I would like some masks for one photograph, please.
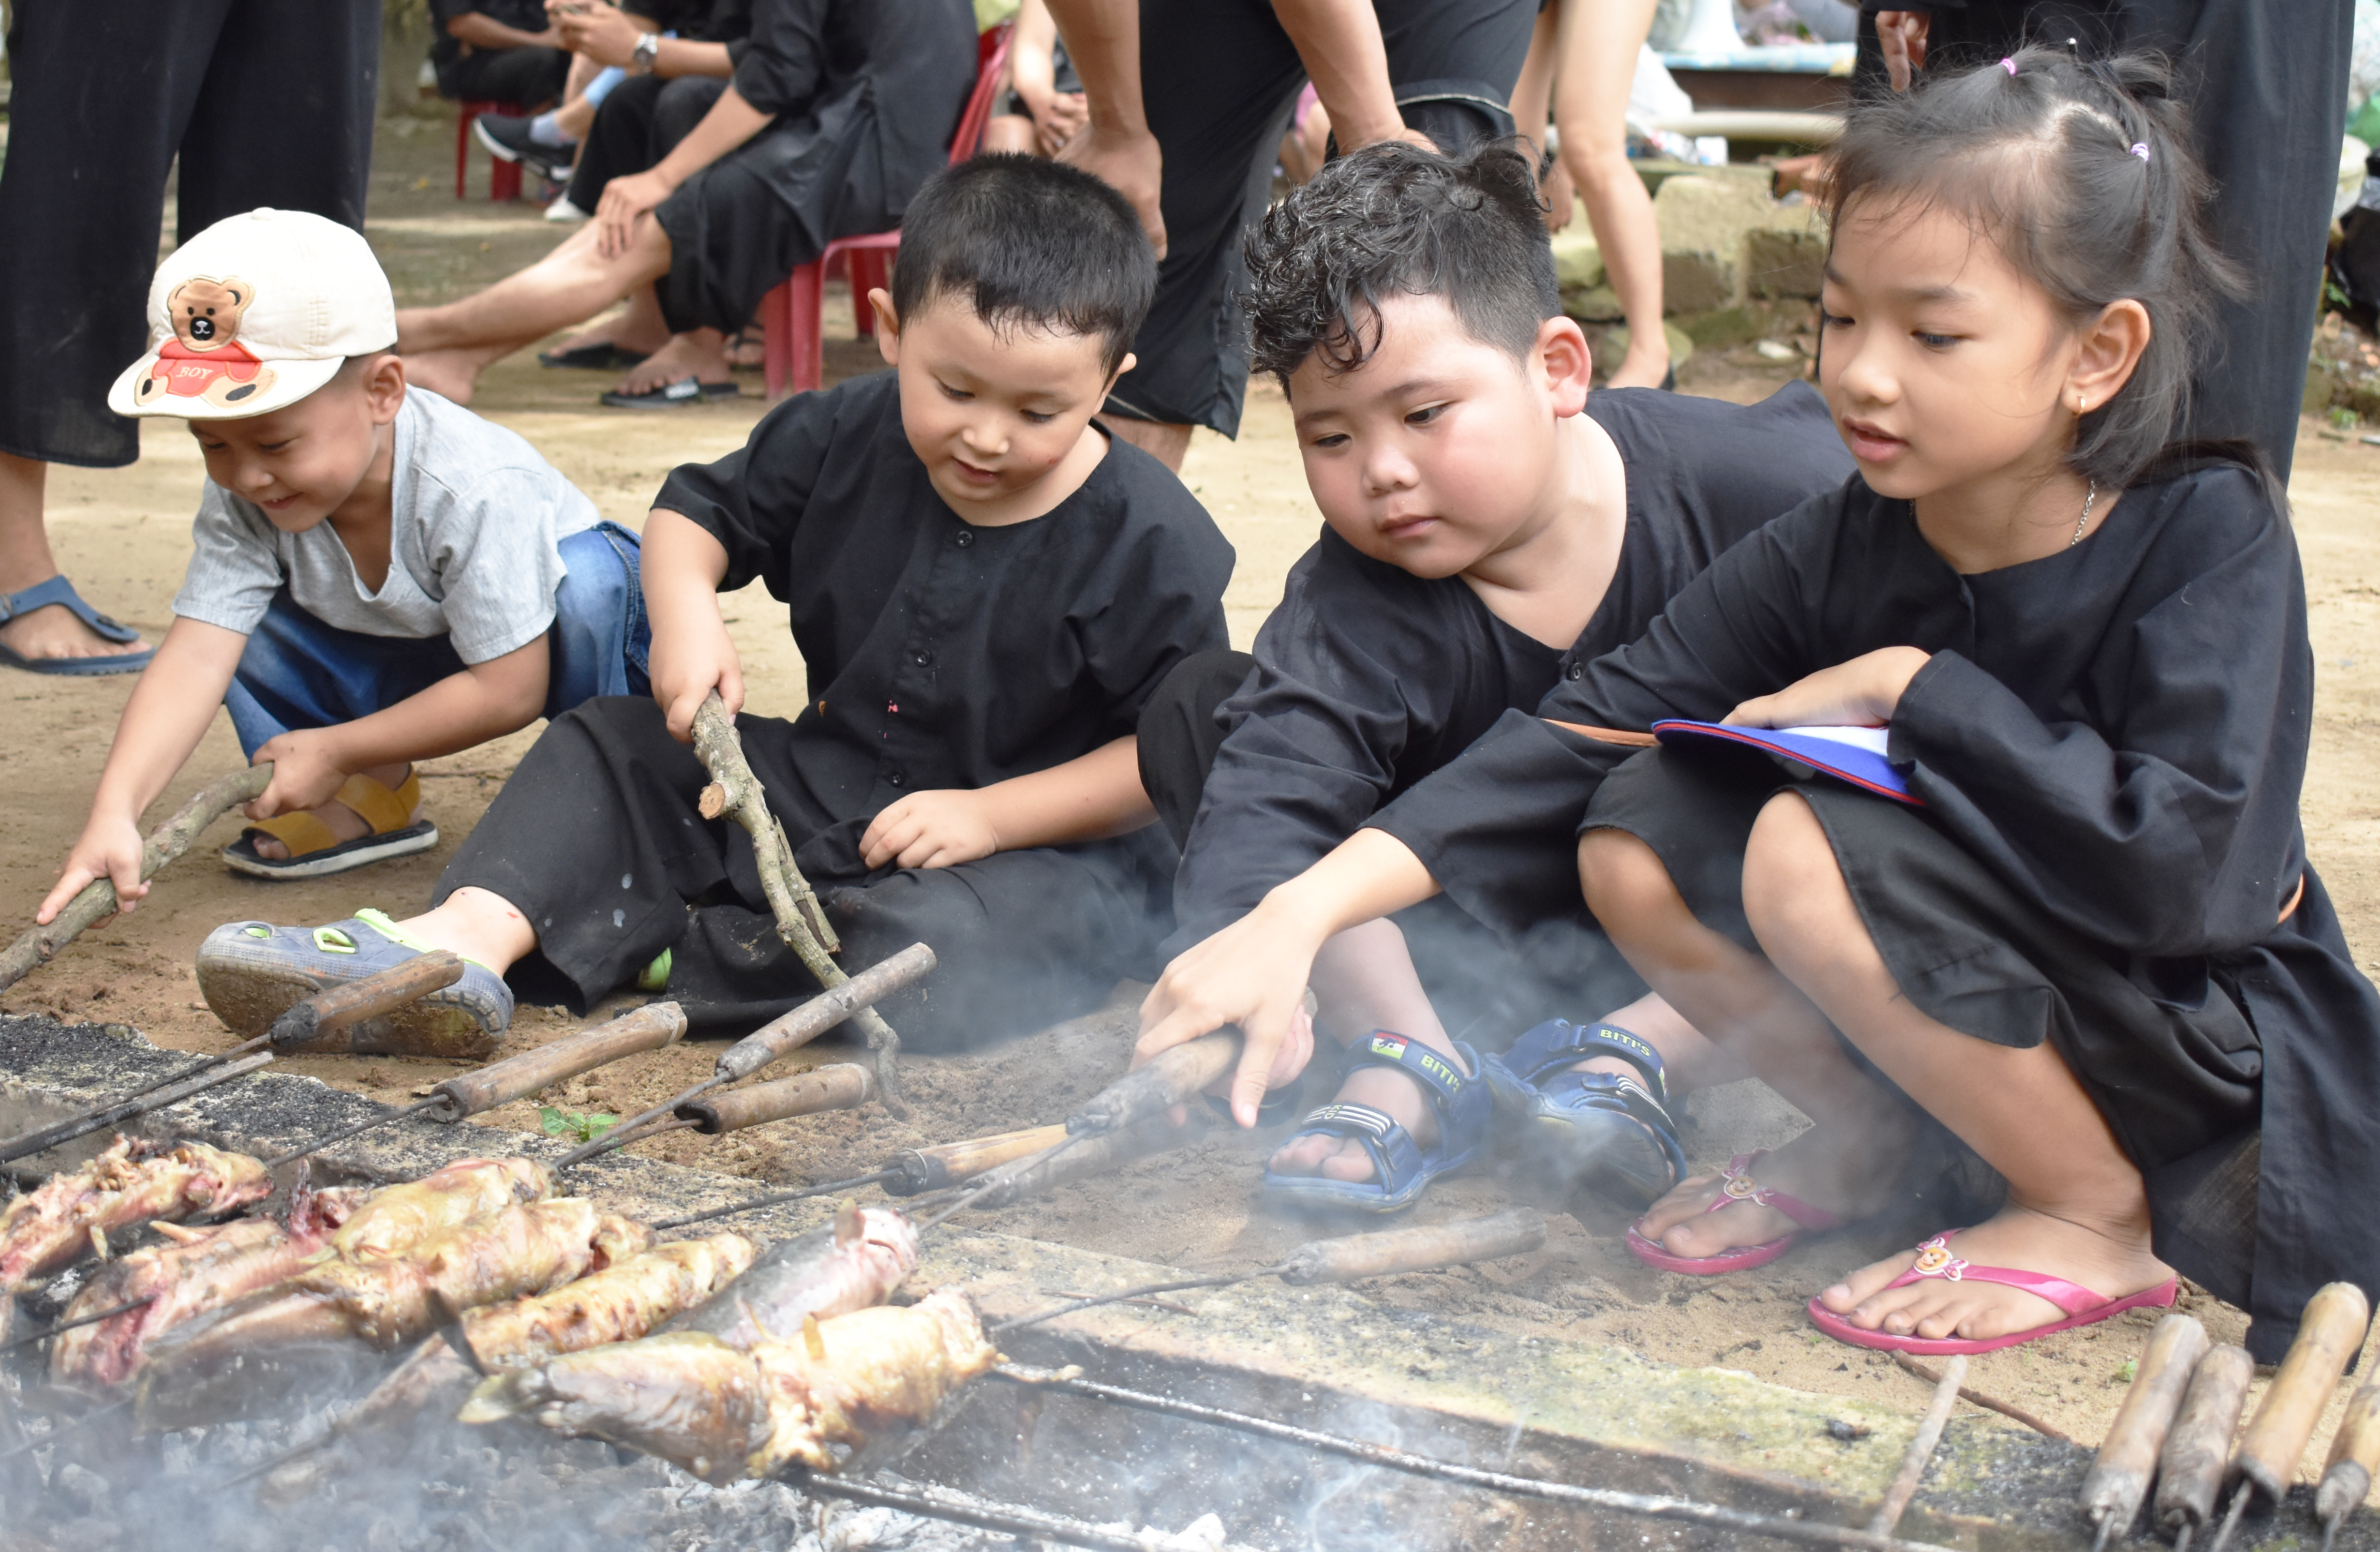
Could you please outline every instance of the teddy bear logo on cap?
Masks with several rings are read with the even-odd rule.
[[[164,395],[202,399],[220,408],[228,408],[262,394],[275,380],[275,372],[237,342],[242,316],[254,300],[255,289],[243,279],[197,276],[177,285],[166,302],[175,336],[160,346],[154,365],[134,386],[134,403],[147,406]]]

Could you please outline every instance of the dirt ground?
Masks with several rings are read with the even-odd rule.
[[[1548,1246],[1519,1261],[1375,1284],[1377,1297],[1498,1326],[1621,1344],[1663,1361],[1736,1367],[1793,1387],[1918,1408],[1927,1388],[1883,1360],[1828,1342],[1808,1326],[1803,1303],[1839,1272],[1940,1226],[1916,1218],[1818,1239],[1767,1271],[1711,1280],[1669,1277],[1640,1267],[1621,1246],[1625,1214],[1595,1204],[1533,1197],[1530,1182],[1487,1174],[1442,1184],[1419,1213],[1437,1219],[1535,1199],[1551,1215]],[[212,858],[237,831],[227,822],[162,878],[149,904],[103,925],[0,1000],[7,1010],[132,1025],[163,1045],[202,1051],[232,1043],[197,997],[191,955],[205,932],[229,919],[324,922],[368,904],[415,910],[536,731],[424,766],[428,810],[444,835],[432,853],[332,880],[272,884],[237,877]],[[2310,844],[2361,952],[2380,958],[2380,539],[2370,519],[2380,487],[2380,449],[2306,421],[2292,489],[2322,678],[2304,811]],[[1124,1067],[1137,988],[1122,988],[1110,1011],[970,1057],[913,1058],[905,1066],[914,1114],[899,1122],[874,1106],[711,1141],[684,1134],[639,1146],[656,1156],[782,1182],[831,1180],[875,1169],[897,1149],[1053,1121]],[[1366,1226],[1282,1219],[1255,1197],[1255,1174],[1271,1138],[1226,1135],[991,1218],[996,1228],[1200,1268],[1264,1264],[1304,1238]],[[764,408],[756,374],[738,401],[656,414],[599,409],[599,375],[542,370],[524,353],[488,374],[477,407],[531,439],[612,517],[635,527],[667,468],[732,449]],[[0,933],[24,926],[79,828],[131,680],[0,677]],[[150,420],[135,467],[52,472],[50,528],[64,565],[97,604],[155,635],[167,624],[202,467],[180,422]],[[491,205],[476,152],[471,201],[451,198],[452,127],[434,120],[381,137],[370,232],[405,304],[448,298],[530,261],[559,238],[533,207]],[[1201,431],[1184,474],[1239,550],[1227,605],[1234,644],[1246,646],[1317,527],[1279,392],[1257,383],[1236,443]],[[1976,1361],[1969,1382],[2095,1444],[2123,1391],[2120,1372],[2149,1321],[2139,1316]],[[716,1047],[694,1046],[633,1059],[545,1097],[572,1109],[633,1113],[708,1073]],[[788,712],[804,698],[803,674],[775,603],[757,586],[727,600],[758,711]],[[1689,1144],[1701,1162],[1784,1139],[1792,1124],[1738,1085],[1695,1100]],[[401,1101],[451,1069],[418,1061],[295,1058],[285,1066],[382,1100]],[[1788,373],[1745,351],[1688,363],[1683,388],[1741,400],[1764,395]],[[196,758],[152,812],[152,819],[240,758],[226,719],[219,719]],[[873,346],[853,336],[847,297],[829,297],[829,381],[873,366]],[[565,1012],[527,1008],[514,1027],[506,1053],[577,1028]],[[2244,1317],[2193,1291],[2189,1303],[2219,1340],[2237,1339]],[[537,1107],[521,1103],[486,1118],[496,1126],[536,1127]],[[815,1049],[820,1061],[847,1054],[830,1041]]]

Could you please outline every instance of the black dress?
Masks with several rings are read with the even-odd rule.
[[[1864,916],[1905,994],[1952,1028],[2014,1045],[2052,1037],[2147,1178],[2159,1255],[2254,1316],[2251,1350],[2277,1358],[2314,1288],[2335,1279],[2380,1289],[2380,1240],[2357,1205],[2380,1169],[2380,1001],[2354,963],[2320,880],[2307,864],[2298,815],[2314,674],[2295,540],[2254,477],[2221,464],[2130,490],[2101,529],[2070,550],[2020,565],[1962,577],[1925,542],[1905,503],[1879,498],[1856,478],[1740,544],[1683,591],[1641,641],[1600,660],[1540,708],[1547,718],[1637,730],[1664,716],[1719,719],[1741,701],[1881,647],[1915,645],[1934,654],[1898,704],[1888,750],[1927,807],[1904,810],[1820,784],[1818,809]],[[1511,927],[1567,908],[1576,896],[1573,835],[1608,822],[1662,834],[1669,800],[1631,801],[1645,767],[1597,791],[1634,752],[1510,713],[1470,752],[1378,817],[1468,910]],[[1745,821],[1740,776],[1698,809],[1711,857]],[[1682,879],[1706,907],[1719,885]]]
[[[885,372],[788,400],[763,418],[742,451],[674,472],[654,503],[705,527],[729,551],[728,591],[759,578],[783,602],[808,673],[808,700],[790,721],[747,710],[736,720],[748,761],[844,942],[844,964],[855,969],[924,940],[941,962],[926,984],[884,1004],[885,1016],[922,1049],[947,1048],[1030,1030],[1087,1010],[1125,974],[1148,974],[1148,953],[1164,931],[1174,847],[1159,826],[1110,841],[999,853],[971,864],[935,869],[867,868],[857,843],[877,813],[910,791],[981,787],[1064,763],[1133,732],[1143,701],[1179,661],[1225,641],[1220,596],[1233,564],[1231,547],[1183,484],[1148,454],[1116,442],[1082,488],[1044,516],[1000,528],[965,524],[935,493],[902,430],[895,373]],[[550,724],[440,879],[437,899],[466,884],[491,890],[522,909],[540,937],[528,976],[558,970],[574,1003],[598,1000],[672,950],[669,990],[701,1031],[744,1032],[817,989],[804,966],[778,941],[744,832],[695,809],[707,775],[648,699],[594,700]]]
[[[950,142],[975,81],[978,37],[969,0],[754,0],[748,36],[730,42],[735,89],[752,108],[776,116],[771,126],[690,177],[654,211],[672,245],[671,269],[655,285],[661,309],[674,333],[706,326],[733,333],[747,324],[762,297],[836,238],[897,228],[910,197],[949,157]]]

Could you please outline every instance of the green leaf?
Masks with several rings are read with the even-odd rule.
[[[540,1126],[544,1134],[551,1136],[558,1136],[570,1128],[570,1122],[565,1112],[553,1106],[544,1106],[540,1109]]]
[[[2138,1373],[2138,1359],[2134,1357],[2126,1359],[2117,1372],[2117,1377],[2119,1382],[2129,1385],[2134,1381]]]
[[[584,1127],[586,1140],[592,1141],[600,1137],[618,1124],[619,1118],[613,1114],[601,1112],[591,1112],[580,1118]]]

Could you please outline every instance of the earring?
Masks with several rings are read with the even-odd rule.
[[[2077,400],[2077,410],[2079,414],[2087,412],[2087,402],[2085,394],[2078,390]]]

